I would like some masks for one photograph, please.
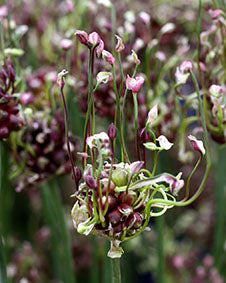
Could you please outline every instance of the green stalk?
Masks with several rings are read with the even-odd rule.
[[[203,13],[202,6],[202,0],[199,0],[199,15],[197,29],[198,44],[197,55],[197,65],[199,77],[202,87],[204,87],[204,82],[201,70],[199,63],[200,61],[201,45],[201,37],[200,39],[201,29],[202,17]]]
[[[158,254],[158,258],[157,275],[157,282],[160,283],[164,283],[165,281],[165,262],[164,243],[164,215],[157,217],[156,221],[157,223],[158,239],[157,244]]]
[[[43,202],[47,213],[47,219],[49,223],[52,233],[54,245],[54,250],[56,249],[56,256],[60,257],[55,260],[57,264],[56,268],[60,270],[60,275],[62,276],[63,282],[68,283],[72,283],[76,282],[74,274],[73,261],[71,252],[70,239],[69,233],[65,221],[63,207],[60,200],[57,190],[57,186],[54,182],[50,182],[49,185],[45,185],[42,189]]]
[[[137,151],[138,158],[139,160],[139,151],[138,136],[138,106],[137,97],[137,93],[133,93],[134,110],[135,128],[135,139]]]
[[[121,278],[120,263],[120,258],[113,258],[112,260],[111,258],[112,266],[112,283],[121,283]]]
[[[226,182],[225,167],[226,149],[225,148],[221,150],[223,151],[218,151],[217,154],[217,159],[214,167],[215,175],[216,186],[215,190],[216,212],[216,218],[215,216],[216,221],[214,235],[214,245],[213,252],[215,260],[215,265],[219,272],[222,273],[225,271],[223,264],[224,264],[223,255],[224,257],[224,244],[226,231],[225,229],[226,225],[225,200],[226,202],[225,195],[225,186]]]
[[[6,283],[7,281],[6,268],[5,249],[2,239],[2,237],[3,227],[0,227],[1,228],[0,233],[0,282],[2,283]],[[4,165],[5,163],[3,159],[4,158],[4,154],[3,150],[4,150],[2,142],[0,142],[0,204],[2,204],[2,196],[3,188],[2,190],[3,184],[3,177]],[[5,211],[1,211],[1,215],[3,218],[4,213],[4,212]],[[3,223],[2,219],[0,219],[1,221],[1,223]],[[2,210],[2,206],[1,209]]]

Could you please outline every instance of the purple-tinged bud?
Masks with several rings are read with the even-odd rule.
[[[119,224],[113,227],[113,233],[116,234],[121,233],[122,232],[124,228],[124,224],[123,223],[119,223]]]
[[[4,126],[0,128],[0,140],[6,138],[10,137],[9,136],[9,131],[7,127],[5,126]]]
[[[132,54],[133,62],[137,65],[141,64],[140,63],[140,61],[137,54],[136,54],[134,50],[132,50]]]
[[[80,168],[76,166],[75,165],[74,169],[76,180],[75,180],[77,184],[78,184],[82,177],[82,173]]]
[[[26,105],[34,102],[34,95],[30,92],[24,92],[26,93],[22,93],[20,97],[20,101],[22,105]]]
[[[100,43],[101,39],[98,33],[96,32],[91,32],[93,33],[89,34],[88,39],[89,37],[88,42],[92,47],[95,47]]]
[[[72,40],[68,39],[63,39],[60,44],[62,49],[66,51],[67,51],[71,48],[73,44]]]
[[[217,98],[220,98],[223,94],[223,88],[221,86],[213,84],[213,85],[210,86],[209,91],[211,95]]]
[[[108,129],[108,135],[111,140],[114,140],[116,138],[117,134],[117,129],[113,123],[111,123]]]
[[[131,173],[134,174],[139,173],[139,172],[142,168],[144,164],[144,162],[142,161],[137,161],[133,162],[132,164],[130,164],[129,168]]]
[[[148,131],[147,132],[146,128],[143,128],[140,133],[140,139],[142,143],[144,143],[148,142],[149,138]]]
[[[99,44],[96,49],[96,53],[98,58],[101,56],[102,52],[104,49],[104,44],[103,40],[100,40]]]
[[[203,147],[203,142],[199,140],[197,140],[194,136],[190,135],[189,134],[188,139],[189,139],[191,143],[193,148],[194,148],[194,150],[198,151],[203,155],[205,155],[205,151],[206,153],[204,146]]]
[[[144,79],[142,76],[138,76],[135,78],[131,78],[128,74],[127,76],[126,83],[126,87],[128,90],[132,90],[133,93],[138,93],[145,80]]]
[[[108,213],[108,217],[109,221],[110,222],[114,225],[118,224],[120,222],[121,218],[121,214],[119,210],[117,209],[113,210],[113,211]]]
[[[88,35],[85,31],[77,30],[75,33],[76,36],[81,43],[88,46],[89,37]]]
[[[190,61],[185,61],[180,65],[180,69],[182,73],[187,73],[191,71],[193,67],[192,62]]]
[[[92,189],[96,189],[97,187],[97,183],[95,179],[90,175],[88,175],[85,177],[85,181],[88,187]]]
[[[150,24],[150,22],[151,18],[149,14],[143,11],[139,13],[139,16],[144,24],[148,24],[146,25]]]
[[[117,40],[117,41],[115,49],[116,52],[120,52],[124,50],[125,47],[122,39],[117,35],[115,35],[115,36]]]
[[[112,65],[115,63],[115,59],[111,53],[105,50],[102,51],[102,56],[105,61]]]

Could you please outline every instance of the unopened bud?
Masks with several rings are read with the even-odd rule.
[[[110,222],[114,225],[118,224],[120,222],[121,218],[121,214],[119,210],[117,209],[113,210],[112,212],[108,213],[108,217],[109,221]]]
[[[108,135],[111,140],[114,140],[116,138],[117,134],[117,129],[113,123],[111,123],[108,129]]]
[[[34,97],[32,93],[30,92],[24,92],[26,93],[22,93],[20,97],[20,101],[22,105],[26,105],[30,103],[33,103],[34,101]]]
[[[89,34],[88,39],[89,37],[88,42],[92,47],[98,46],[97,45],[100,43],[101,39],[98,33],[96,32],[91,32],[93,33]]]
[[[82,177],[82,173],[79,167],[75,166],[74,169],[76,180],[75,179],[76,183],[80,183],[78,182],[80,181]]]
[[[96,189],[97,187],[97,183],[95,179],[90,175],[88,175],[85,177],[85,181],[88,187],[92,189]]]
[[[132,50],[132,54],[133,60],[136,65],[139,65],[140,63],[140,61],[137,54],[136,54],[134,50]]]
[[[77,30],[75,33],[76,36],[81,43],[88,46],[89,37],[88,35],[85,31]]]
[[[102,51],[102,56],[105,61],[112,65],[115,63],[115,59],[111,53],[105,50]]]
[[[122,39],[117,35],[115,35],[116,39],[117,39],[117,43],[115,49],[116,52],[120,52],[124,50],[125,47]]]
[[[98,58],[101,56],[102,52],[104,49],[104,44],[103,40],[100,40],[99,44],[96,49],[96,53]]]
[[[60,44],[62,49],[66,51],[67,51],[71,48],[73,44],[72,40],[68,39],[63,39]]]
[[[139,91],[144,82],[144,78],[142,76],[138,76],[135,78],[131,78],[128,74],[127,76],[126,83],[126,87],[128,90],[132,90],[133,94],[134,93],[140,92]]]

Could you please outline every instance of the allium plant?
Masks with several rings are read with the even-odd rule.
[[[71,147],[67,141],[68,152],[73,170],[73,176],[75,184],[75,192],[72,196],[76,199],[71,213],[74,226],[78,232],[85,235],[94,234],[107,238],[112,245],[107,255],[112,258],[114,276],[114,282],[120,282],[120,270],[119,259],[123,253],[120,243],[139,236],[148,225],[151,217],[158,217],[174,206],[185,206],[190,204],[199,197],[205,186],[210,168],[210,161],[207,132],[203,107],[198,84],[190,62],[184,62],[175,75],[179,78],[177,83],[184,83],[186,78],[191,75],[196,90],[204,135],[204,143],[193,136],[188,137],[194,150],[200,152],[200,158],[191,173],[186,183],[181,177],[181,171],[176,177],[169,172],[156,173],[159,156],[161,152],[170,150],[173,145],[164,135],[156,136],[152,125],[158,117],[158,106],[156,105],[150,110],[146,119],[145,129],[141,135],[144,149],[142,158],[139,145],[140,139],[138,132],[138,104],[137,97],[145,81],[145,76],[136,74],[140,61],[133,51],[134,69],[132,76],[128,74],[125,80],[120,53],[123,49],[123,41],[118,35],[116,47],[111,53],[104,50],[104,43],[98,34],[94,32],[88,35],[85,31],[76,31],[75,35],[82,44],[86,46],[89,52],[89,83],[88,106],[84,128],[83,152],[78,153],[82,158],[82,169],[75,166]],[[96,133],[95,112],[95,105],[94,100],[95,94],[101,84],[108,84],[112,77],[116,105],[115,109],[114,122],[109,127],[108,132]],[[125,106],[130,92],[132,92],[134,105],[134,128],[136,160],[131,161],[126,146],[124,138],[124,116]],[[195,194],[189,199],[189,191],[190,181],[204,156],[206,160],[206,169],[202,180]],[[65,134],[68,142],[68,116],[64,93],[67,71],[64,70],[58,74],[58,80],[64,105],[65,115]],[[96,55],[100,57],[101,53],[110,71],[98,73],[95,80],[94,68]],[[185,197],[181,200],[176,200],[177,194],[184,187],[186,187]],[[121,81],[119,87],[116,80],[116,71],[118,61],[121,77]],[[154,153],[153,161],[146,160],[146,150]],[[116,156],[116,141],[120,143],[121,158]]]

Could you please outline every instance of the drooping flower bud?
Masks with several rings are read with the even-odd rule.
[[[98,83],[104,83],[104,84],[108,83],[108,82],[112,77],[112,73],[110,72],[99,72],[96,77]]]
[[[117,43],[115,49],[116,52],[120,52],[124,50],[125,47],[123,42],[122,38],[117,35],[115,35],[116,39],[117,39]]]
[[[83,44],[87,46],[88,46],[89,37],[87,33],[84,31],[80,30],[76,30],[75,34],[79,41]]]
[[[165,24],[161,29],[160,32],[161,34],[170,33],[174,31],[176,26],[175,25],[174,23],[169,23]]]
[[[97,183],[95,179],[90,175],[88,175],[85,177],[85,181],[88,187],[92,189],[96,189],[97,187]]]
[[[108,129],[108,135],[111,140],[114,140],[116,138],[117,134],[117,129],[113,123],[111,123]]]
[[[65,77],[68,73],[68,70],[67,72],[64,68],[59,74],[58,72],[57,80],[57,84],[61,87],[63,87],[65,84]]]
[[[157,119],[158,113],[158,105],[156,105],[158,104],[154,105],[148,113],[148,117],[147,124],[150,125]]]
[[[161,135],[156,139],[158,141],[161,148],[165,150],[169,150],[173,145],[173,143],[169,142],[167,138],[165,136]]]
[[[194,150],[198,151],[203,155],[205,155],[205,151],[206,153],[204,146],[203,147],[203,142],[199,140],[195,139],[197,138],[191,135],[189,135],[188,138],[190,141],[194,149]]]
[[[75,180],[77,184],[78,184],[82,177],[82,173],[80,168],[76,166],[74,168],[76,180]]]
[[[139,13],[139,17],[140,17],[143,23],[148,25],[150,22],[151,17],[150,16],[149,14],[143,11]]]
[[[133,93],[138,93],[145,80],[144,79],[142,76],[138,76],[135,78],[131,78],[128,74],[127,76],[126,83],[126,87],[128,90],[132,90]]]
[[[96,53],[98,58],[100,57],[104,49],[104,44],[103,40],[100,40],[99,44],[96,49]]]
[[[142,168],[144,164],[144,162],[142,161],[137,161],[133,162],[131,165],[130,163],[129,169],[132,174],[134,174],[139,173],[139,172]]]
[[[176,74],[175,72],[176,82],[178,84],[185,84],[187,80],[190,75],[190,71],[192,70],[193,66],[192,67],[192,62],[188,61],[184,61],[180,66],[176,68]]]
[[[134,50],[132,50],[132,57],[135,64],[138,65],[140,64],[140,61],[137,54],[136,54]]]
[[[102,51],[102,56],[105,61],[112,65],[115,63],[115,59],[111,53],[105,50]]]

